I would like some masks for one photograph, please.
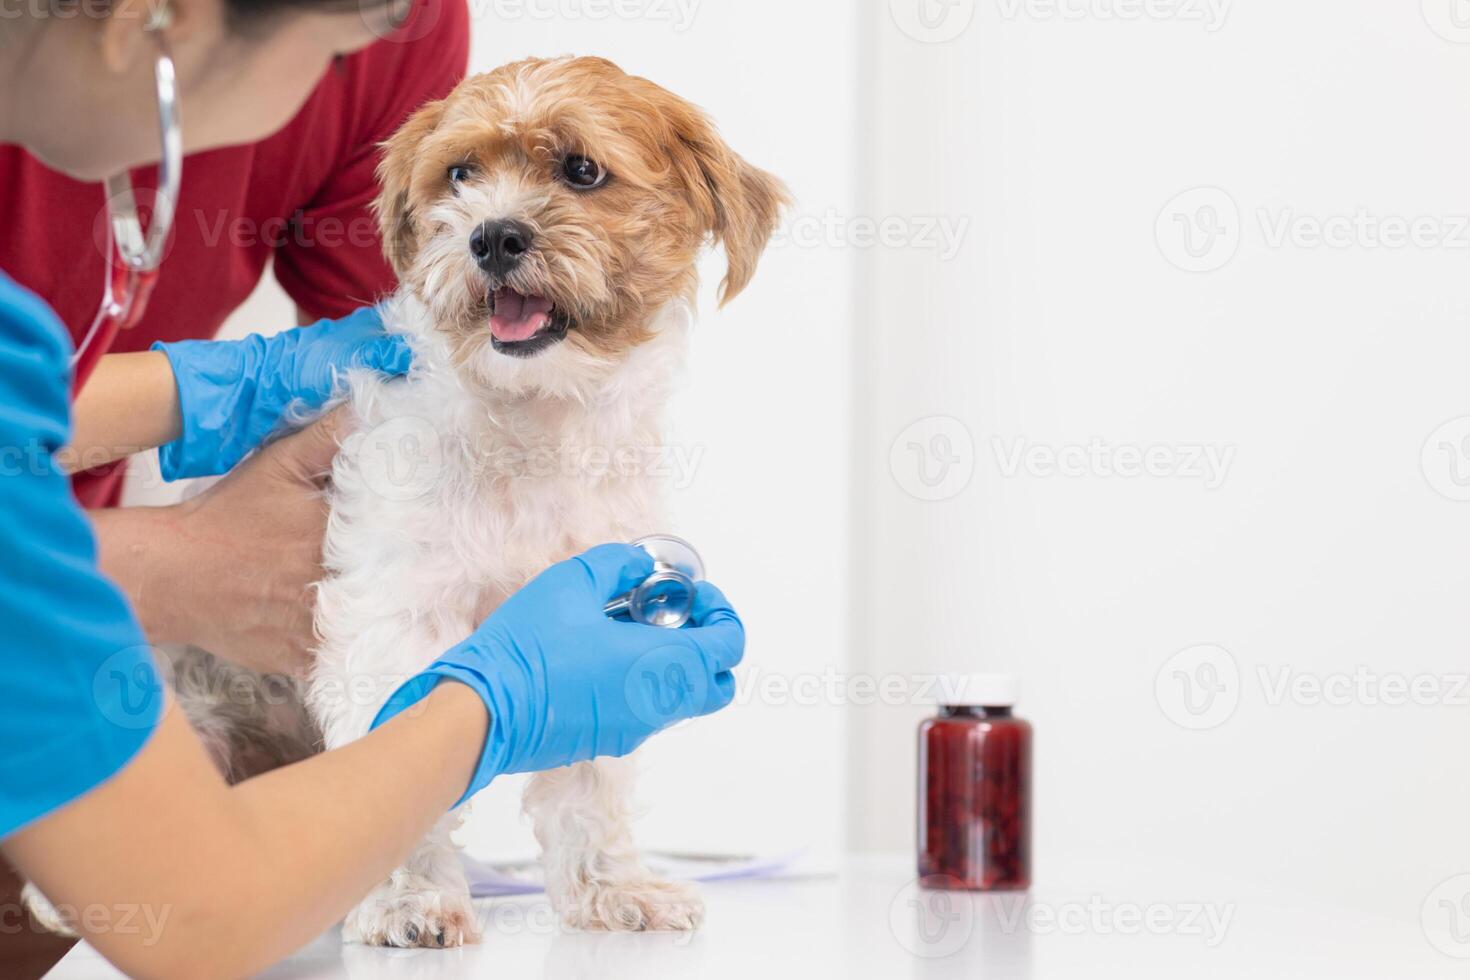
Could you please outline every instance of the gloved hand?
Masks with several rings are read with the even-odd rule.
[[[168,356],[176,381],[182,419],[182,436],[160,449],[161,470],[166,480],[223,474],[274,434],[286,428],[281,422],[289,410],[307,416],[321,409],[336,393],[339,372],[354,368],[370,368],[391,376],[406,373],[413,359],[404,337],[385,333],[378,308],[368,306],[338,321],[325,320],[268,337],[253,335],[238,341],[186,341],[151,345]]]
[[[601,546],[551,567],[511,597],[469,638],[394,693],[372,724],[376,728],[423,699],[439,683],[449,678],[472,687],[485,703],[491,718],[480,762],[461,804],[501,774],[543,771],[598,757],[627,755],[653,734],[681,720],[716,712],[733,701],[735,686],[731,670],[743,659],[744,628],[720,590],[707,583],[698,583],[691,623],[678,631],[610,619],[602,612],[605,603],[635,587],[654,571],[653,559],[638,546],[613,544]]]

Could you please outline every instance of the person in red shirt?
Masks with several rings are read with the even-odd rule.
[[[401,30],[331,62],[286,127],[257,142],[209,150],[187,156],[169,252],[141,323],[116,337],[111,352],[147,351],[153,342],[213,337],[260,280],[268,264],[298,307],[301,321],[342,316],[395,288],[371,215],[377,147],[420,104],[446,95],[467,70],[470,24],[465,0],[415,0]],[[74,490],[94,521],[105,569],[124,586],[152,641],[193,641],[236,659],[267,669],[299,668],[310,640],[310,604],[302,599],[305,585],[318,575],[324,515],[307,468],[329,457],[332,445],[312,434],[305,453],[283,441],[276,452],[244,464],[216,488],[183,508],[119,509],[122,463],[75,477]],[[104,185],[79,181],[51,169],[19,145],[0,142],[0,212],[7,220],[0,241],[0,271],[37,293],[59,314],[75,345],[83,337],[99,306],[105,269]],[[38,924],[12,920],[13,929],[0,929],[0,974],[40,976],[74,941],[48,935]],[[128,400],[139,393],[88,387],[81,394],[115,414],[151,409]],[[19,911],[19,883],[6,861],[0,861],[0,907]],[[156,187],[156,167],[146,166],[132,173],[136,187]],[[15,19],[0,18],[0,42],[15,31]],[[260,112],[276,112],[276,103],[252,93]],[[189,117],[184,122],[196,133],[207,120]],[[0,43],[0,64],[14,52]],[[287,324],[258,324],[263,332]]]
[[[337,59],[285,129],[262,141],[194,154],[187,158],[171,243],[146,311],[137,326],[118,335],[108,352],[146,351],[154,341],[212,338],[258,284],[268,263],[301,312],[301,323],[340,317],[391,292],[396,281],[383,255],[371,204],[376,194],[379,147],[420,104],[444,97],[467,73],[470,17],[464,0],[416,0],[399,31],[357,52]],[[79,344],[97,309],[106,267],[102,235],[103,185],[82,183],[47,168],[17,145],[0,145],[0,212],[7,216],[6,236],[0,237],[0,270],[47,301]],[[87,507],[116,505],[121,486],[121,466],[80,475],[75,482],[79,500]],[[150,166],[133,173],[135,187],[155,187],[156,169]]]
[[[336,58],[285,128],[263,140],[188,155],[169,247],[144,315],[135,327],[118,333],[107,350],[87,350],[87,355],[146,351],[155,342],[211,338],[258,284],[268,264],[299,310],[300,322],[340,317],[391,292],[395,285],[372,214],[379,147],[420,104],[445,96],[467,73],[470,21],[465,0],[412,0],[397,30],[360,50]],[[325,515],[307,462],[289,469],[244,465],[214,490],[182,507],[118,509],[123,463],[77,474],[73,488],[94,521],[104,571],[124,586],[153,642],[194,643],[257,670],[297,672],[304,667],[312,638],[308,589],[318,577]],[[81,182],[50,169],[18,145],[0,145],[0,212],[6,215],[6,234],[0,237],[0,270],[47,301],[79,344],[96,314],[106,270],[105,199],[102,184]],[[82,388],[76,412],[78,419],[128,410],[127,393],[98,380]],[[131,174],[144,204],[158,176],[151,165]],[[206,121],[189,119],[185,123],[196,133]],[[86,377],[93,365],[84,360],[77,372]],[[264,333],[286,325],[261,324]]]

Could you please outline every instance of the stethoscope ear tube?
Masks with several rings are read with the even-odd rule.
[[[155,64],[155,78],[161,150],[157,190],[148,229],[145,237],[137,211],[131,177],[126,173],[112,175],[106,182],[111,227],[118,250],[127,266],[142,271],[153,271],[161,264],[177,207],[182,169],[182,136],[179,118],[176,70],[163,33],[154,33],[159,49]]]
[[[182,169],[182,135],[180,126],[176,70],[163,32],[169,17],[160,15],[146,27],[159,46],[154,70],[161,151],[158,167],[159,175],[149,225],[145,233],[137,208],[137,196],[128,172],[111,175],[105,181],[106,205],[108,213],[106,253],[107,259],[102,300],[95,318],[71,357],[74,368],[98,337],[134,324],[141,316],[151,289],[151,279],[162,263],[177,209]]]

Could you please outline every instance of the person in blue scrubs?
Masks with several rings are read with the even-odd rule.
[[[0,273],[0,726],[0,854],[34,882],[59,910],[86,910],[72,924],[106,957],[129,974],[188,977],[249,974],[286,956],[337,920],[405,857],[441,814],[502,774],[539,771],[627,751],[674,722],[720,710],[734,698],[732,671],[743,655],[744,627],[718,588],[700,585],[691,628],[671,631],[608,619],[602,605],[652,573],[652,559],[638,548],[610,543],[552,567],[511,598],[481,627],[391,697],[366,738],[230,787],[218,772],[164,685],[127,591],[102,573],[92,525],[71,496],[65,470],[81,431],[163,448],[164,466],[179,476],[228,470],[300,473],[323,469],[335,446],[331,419],[275,441],[288,404],[324,404],[336,370],[350,365],[400,373],[408,356],[368,312],[265,339],[179,346],[132,357],[84,392],[72,428],[70,347],[60,323],[40,300]],[[145,9],[161,0],[116,0],[100,6],[53,0],[0,20],[0,142],[19,142],[62,171],[85,180],[150,162],[151,51],[160,22]],[[370,0],[171,0],[165,33],[177,60],[189,150],[257,138],[280,126],[334,55],[371,42],[395,12]]]

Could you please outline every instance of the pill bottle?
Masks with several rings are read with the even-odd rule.
[[[1013,714],[1020,683],[1014,675],[972,674],[943,677],[939,690],[942,703],[937,717],[924,721],[919,730],[918,826],[918,872],[925,887],[956,890],[1021,890],[1031,885],[1031,851],[1032,725]]]

